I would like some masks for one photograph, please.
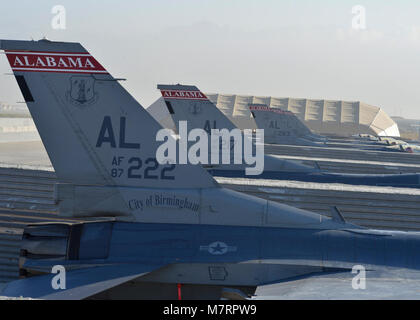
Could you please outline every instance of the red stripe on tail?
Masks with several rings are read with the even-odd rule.
[[[9,51],[5,50],[7,57],[13,71],[26,71],[49,72],[82,73],[108,73],[102,65],[97,60],[87,53],[75,53],[69,54],[63,53],[41,52],[23,52]]]

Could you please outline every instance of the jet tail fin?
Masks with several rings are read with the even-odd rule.
[[[237,128],[196,86],[191,86],[181,85],[177,85],[159,85],[157,87],[160,91],[177,129],[179,132],[179,121],[188,121],[188,126],[191,128],[197,128],[204,129],[209,134],[211,133],[211,129],[220,129],[222,128],[230,130]]]
[[[80,43],[54,42],[46,40],[30,41],[0,40],[0,49],[4,50],[48,154],[54,167],[60,182],[76,184],[140,187],[179,188],[203,188],[218,185],[201,166],[166,164],[159,164],[156,158],[156,150],[163,143],[156,141],[156,133],[162,128],[148,113],[92,55]]]
[[[292,112],[270,107],[264,104],[250,104],[249,107],[251,113],[256,123],[258,129],[264,129],[265,142],[270,143],[303,145],[316,145],[316,143],[313,139],[312,133],[307,126],[303,124]]]
[[[79,300],[86,299],[100,293],[136,279],[161,267],[160,265],[154,266],[138,264],[119,264],[115,265],[111,265],[78,269],[66,272],[66,288],[57,290],[52,287],[54,274],[48,274],[14,281],[7,284],[1,294],[10,297],[28,297],[37,299],[56,300]]]

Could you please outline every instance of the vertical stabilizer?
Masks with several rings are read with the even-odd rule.
[[[156,159],[156,149],[162,142],[156,141],[156,133],[161,127],[100,63],[79,43],[53,42],[47,40],[29,41],[1,40],[0,46],[5,52],[8,60],[60,181],[68,183],[145,187],[178,188],[214,187],[215,182],[211,176],[199,166],[167,164],[159,164]]]

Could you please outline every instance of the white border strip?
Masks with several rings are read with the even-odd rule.
[[[53,69],[33,68],[28,68],[16,67],[11,69],[14,71],[42,71],[61,72],[72,72],[91,73],[109,73],[105,70],[89,70],[69,69]]]
[[[86,57],[84,56],[92,57],[91,54],[87,53],[73,53],[53,53],[43,52],[39,53],[35,52],[17,52],[5,51],[6,55],[12,55],[16,54],[25,55],[33,55],[52,56],[81,56]]]
[[[174,99],[189,100],[208,100],[208,98],[199,98],[183,97],[171,97],[163,96],[164,99]]]

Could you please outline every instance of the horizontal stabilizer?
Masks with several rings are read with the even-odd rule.
[[[123,265],[116,265],[88,268],[69,271],[65,273],[65,279],[66,289],[54,289],[52,285],[53,279],[58,274],[50,274],[22,279],[9,283],[0,294],[1,295],[11,297],[26,297],[39,299],[62,300],[74,300],[85,299],[109,289],[142,276],[160,267],[161,266],[154,266],[134,264],[127,264]]]
[[[331,208],[332,217],[333,221],[334,221],[342,223],[346,223],[344,218],[336,206],[334,206],[332,207]]]

